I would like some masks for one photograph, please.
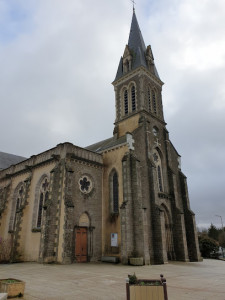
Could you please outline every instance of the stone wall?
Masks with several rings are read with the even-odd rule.
[[[76,228],[82,225],[80,219],[83,214],[87,215],[89,221],[87,226],[88,232],[88,261],[97,261],[101,259],[102,249],[102,167],[101,163],[80,161],[79,158],[71,156],[70,158],[67,158],[66,167],[65,195],[64,200],[65,209],[64,224],[63,249],[63,263],[70,263],[75,261],[75,249],[76,243],[75,238]],[[80,181],[82,181],[84,177],[91,183],[91,188],[90,192],[84,192],[81,190]]]

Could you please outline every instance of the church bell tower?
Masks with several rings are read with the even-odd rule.
[[[135,11],[134,10],[132,20],[128,43],[125,48],[123,55],[120,60],[117,72],[116,77],[113,83],[115,91],[116,105],[116,116],[114,133],[119,137],[123,135],[127,132],[133,131],[137,125],[140,114],[148,115],[148,117],[156,119],[161,123],[164,123],[163,110],[161,94],[163,82],[160,80],[154,61],[152,50],[150,45],[146,47],[136,16]]]
[[[180,161],[180,156],[170,140],[164,119],[161,93],[163,84],[157,71],[152,50],[150,45],[146,47],[136,16],[134,10],[132,19],[128,43],[120,60],[115,80],[113,82],[115,91],[116,113],[114,132],[114,144],[124,141],[126,136],[132,141],[118,165],[122,169],[118,177],[121,178],[122,200],[119,213],[121,226],[121,263],[128,263],[130,257],[142,259],[144,264],[154,264],[165,263],[169,260],[194,261],[200,261],[200,256],[194,215],[190,208],[186,179],[181,170]]]

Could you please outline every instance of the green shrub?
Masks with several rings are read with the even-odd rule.
[[[137,278],[135,273],[132,275],[128,275],[130,285],[131,284],[136,284],[137,282]]]
[[[219,243],[213,239],[208,237],[209,236],[200,236],[199,239],[199,244],[201,253],[203,257],[208,258],[212,257],[211,255],[219,250]]]

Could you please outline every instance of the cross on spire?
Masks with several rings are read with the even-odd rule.
[[[133,3],[133,11],[135,11],[134,5],[137,3],[133,0],[129,0]]]

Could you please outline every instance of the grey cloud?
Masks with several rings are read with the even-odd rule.
[[[38,153],[52,147],[61,142],[68,141],[81,146],[88,145],[112,135],[114,118],[115,118],[114,93],[111,83],[114,79],[119,61],[128,40],[132,11],[129,1],[70,1],[59,1],[41,0],[27,10],[26,24],[16,36],[8,42],[0,40],[0,63],[1,67],[0,80],[1,84],[0,95],[1,111],[0,126],[2,130],[1,151],[27,156]],[[142,1],[143,8],[139,3],[136,8],[138,20],[146,43],[152,45],[156,65],[160,76],[165,83],[163,90],[163,98],[165,117],[171,140],[182,157],[182,168],[188,178],[191,206],[195,212],[198,225],[219,221],[214,216],[217,212],[225,217],[224,199],[224,150],[225,146],[224,135],[225,92],[224,88],[225,66],[223,52],[224,4],[218,0],[213,11],[210,2],[197,2],[193,0],[169,1],[160,0],[156,1]],[[27,1],[19,1],[25,10]],[[5,15],[0,5],[0,16]]]

